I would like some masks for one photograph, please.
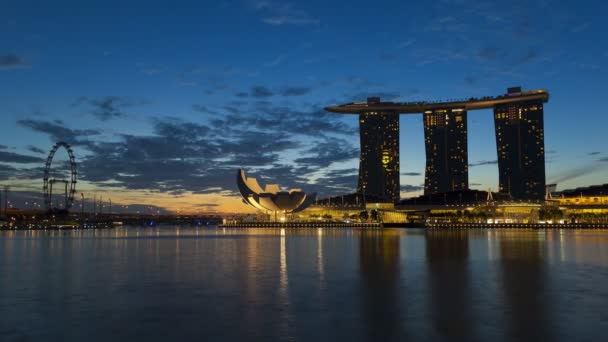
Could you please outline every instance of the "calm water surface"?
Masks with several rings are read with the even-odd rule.
[[[392,229],[376,231],[321,229],[301,230],[235,230],[165,227],[153,229],[135,228],[91,231],[43,232],[34,231],[0,232],[0,341],[108,341],[131,340],[154,341],[284,340],[305,341],[428,341],[451,340],[474,341],[605,341],[608,328],[608,231],[501,231],[427,232],[417,229]]]

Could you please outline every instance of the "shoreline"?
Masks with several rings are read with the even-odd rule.
[[[236,223],[212,225],[207,225],[203,227],[231,228],[242,229],[267,228],[301,229],[310,228],[339,228],[348,229],[352,228],[373,229],[393,228],[412,229],[424,229],[436,231],[441,230],[479,230],[483,229],[488,230],[516,230],[520,229],[537,230],[597,230],[608,229],[608,223],[579,223],[557,224],[523,224],[515,223],[509,224],[501,223],[497,224],[479,223],[435,223],[431,224],[417,223],[383,223],[379,222],[365,223],[319,222],[250,222],[248,223]],[[54,225],[46,225],[4,226],[0,226],[0,231],[34,230],[39,231],[51,230],[55,231],[78,230],[127,228],[134,227],[149,227],[144,225],[114,225],[110,224],[94,225],[85,225],[58,224]],[[162,224],[154,225],[154,227],[166,226]]]
[[[435,224],[427,224],[423,225],[424,228],[433,230],[450,229],[539,229],[537,230],[546,229],[558,229],[556,230],[565,229],[608,229],[608,223],[579,223],[557,224],[534,224],[512,223],[508,224],[504,223],[495,224],[481,223],[450,223],[444,224],[439,223]]]
[[[249,223],[222,224],[218,225],[218,228],[287,228],[291,229],[302,228],[367,228],[374,229],[383,228],[383,224],[379,222],[369,223],[352,223],[330,222],[253,222]]]

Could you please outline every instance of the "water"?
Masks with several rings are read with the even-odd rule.
[[[123,228],[114,230],[51,232],[30,231],[0,232],[0,341],[107,341],[130,340],[155,341],[284,340],[343,341],[452,340],[475,341],[593,341],[604,340],[608,325],[608,231],[502,231],[427,232],[415,229],[396,229],[377,231],[314,229],[308,230],[238,230],[173,228]]]

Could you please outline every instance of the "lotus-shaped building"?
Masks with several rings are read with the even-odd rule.
[[[247,178],[243,169],[239,169],[237,176],[237,185],[245,203],[265,212],[276,212],[295,213],[304,210],[314,202],[317,193],[309,195],[299,189],[293,189],[289,191],[280,191],[279,184],[267,184],[263,190],[255,178]]]

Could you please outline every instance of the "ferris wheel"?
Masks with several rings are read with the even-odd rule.
[[[77,174],[75,158],[70,145],[64,142],[57,142],[52,148],[47,158],[44,171],[43,186],[43,191],[45,207],[48,212],[68,212],[74,201],[74,197],[76,192]],[[68,164],[69,166],[70,176],[62,179],[52,178],[51,175],[51,170],[53,159],[58,149],[63,148],[67,151],[69,158]],[[59,194],[57,194],[57,190],[59,190]],[[63,194],[60,193],[63,189]]]

